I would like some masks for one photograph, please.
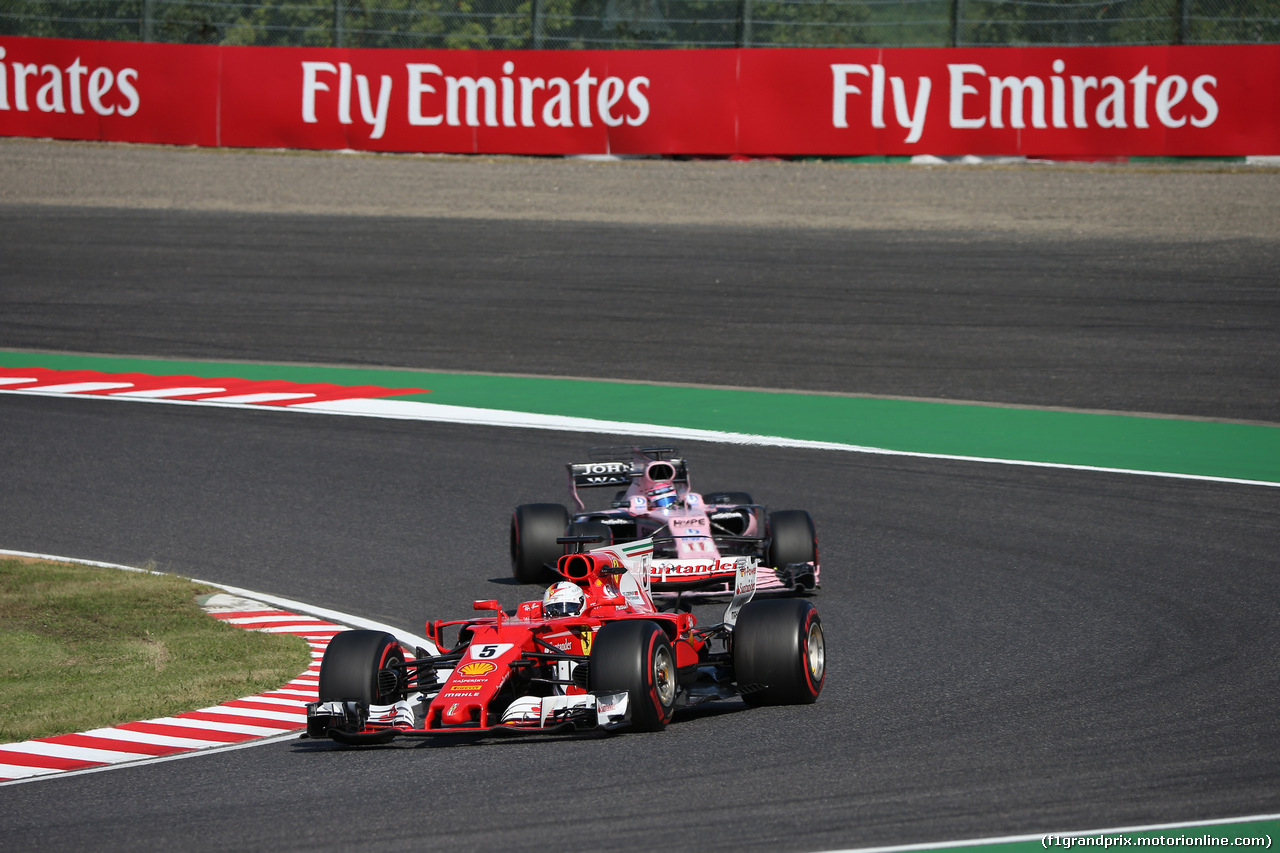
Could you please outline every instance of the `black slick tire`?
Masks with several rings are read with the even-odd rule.
[[[783,510],[768,514],[768,531],[770,542],[766,563],[775,569],[783,569],[790,564],[799,563],[817,562],[817,551],[816,534],[812,518],[806,510]]]
[[[321,701],[357,701],[367,705],[390,705],[403,697],[395,690],[380,689],[378,673],[405,660],[404,653],[394,636],[383,631],[365,630],[349,630],[335,635],[328,645],[322,660],[319,674],[318,697]]]
[[[677,690],[675,656],[664,631],[655,623],[646,619],[607,623],[599,629],[593,642],[588,671],[590,691],[596,695],[628,691],[632,728],[639,731],[661,731],[671,721]]]
[[[743,700],[750,705],[810,704],[816,701],[825,683],[825,642],[817,609],[810,602],[800,599],[770,599],[748,602],[739,613],[732,638],[735,679],[744,690]]]
[[[544,582],[552,578],[546,564],[554,564],[564,552],[564,547],[556,542],[557,538],[565,536],[569,523],[569,512],[560,504],[541,503],[516,506],[512,517],[510,535],[510,547],[513,577],[522,583],[529,584]]]

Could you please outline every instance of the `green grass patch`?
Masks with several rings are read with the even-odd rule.
[[[132,721],[171,715],[274,689],[298,676],[311,663],[308,648],[302,637],[248,631],[214,619],[199,607],[197,597],[218,591],[179,577],[68,564],[0,558],[0,743],[71,733]]]

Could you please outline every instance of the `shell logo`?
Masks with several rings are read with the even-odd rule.
[[[468,676],[481,676],[486,675],[492,672],[497,668],[495,664],[488,662],[473,662],[462,665],[458,670],[460,674]]]

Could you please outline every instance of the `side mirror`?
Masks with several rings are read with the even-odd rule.
[[[501,611],[501,604],[496,600],[478,600],[473,602],[473,610],[478,611]]]

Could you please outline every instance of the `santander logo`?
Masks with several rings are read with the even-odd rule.
[[[655,563],[652,567],[651,576],[663,577],[706,574],[732,573],[737,571],[738,562],[734,560],[723,560],[718,558],[709,562],[703,563],[692,562],[686,563],[677,562],[665,563]]]

